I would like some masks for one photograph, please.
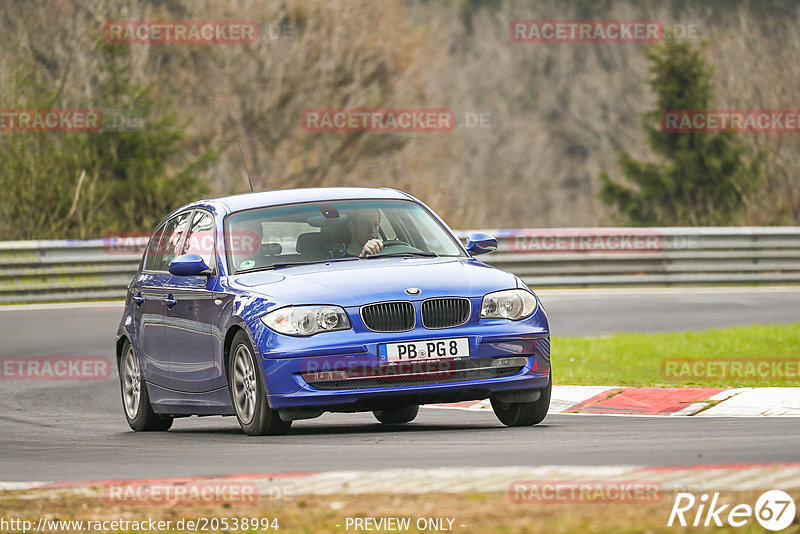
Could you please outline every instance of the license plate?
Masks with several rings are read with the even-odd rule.
[[[430,340],[382,344],[378,344],[378,352],[381,363],[385,363],[448,359],[464,357],[469,357],[469,341],[467,337],[457,338]]]

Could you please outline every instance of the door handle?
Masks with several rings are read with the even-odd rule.
[[[177,304],[177,300],[170,294],[169,296],[163,299],[163,301],[169,309],[170,309]]]
[[[137,307],[141,305],[144,301],[145,299],[141,294],[140,292],[135,295],[132,296],[132,300],[136,303]]]

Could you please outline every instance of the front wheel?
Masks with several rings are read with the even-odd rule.
[[[123,344],[119,370],[121,391],[124,411],[126,419],[131,429],[135,431],[167,431],[172,425],[173,417],[159,415],[154,412],[150,403],[146,382],[143,376],[139,360],[129,340],[126,339]]]
[[[419,405],[415,404],[389,409],[372,411],[378,421],[384,424],[402,424],[410,422],[415,419],[418,414],[419,409]]]
[[[266,390],[254,351],[247,336],[244,331],[239,331],[234,337],[231,349],[230,365],[228,371],[230,391],[238,420],[243,431],[250,436],[265,435],[278,435],[287,433],[291,426],[292,422],[283,421],[279,416],[278,410],[270,409],[266,396]]]
[[[552,375],[551,373],[546,387],[542,389],[538,400],[531,402],[505,403],[492,398],[491,403],[494,412],[500,422],[509,427],[526,426],[531,426],[540,423],[545,417],[548,411],[550,402],[552,385]]]

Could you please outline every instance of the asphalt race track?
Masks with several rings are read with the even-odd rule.
[[[538,427],[506,430],[491,413],[432,408],[423,410],[415,422],[398,430],[381,428],[370,414],[327,414],[317,420],[297,421],[288,436],[250,438],[241,433],[235,418],[180,418],[168,433],[138,435],[129,430],[123,416],[117,378],[100,381],[0,381],[0,482],[81,480],[404,467],[413,468],[472,466],[587,465],[636,464],[646,466],[800,461],[796,438],[800,435],[800,418],[712,418],[551,415]],[[569,291],[541,291],[555,335],[598,335],[621,331],[671,331],[746,324],[796,322],[800,316],[800,290],[787,288],[756,289]],[[119,303],[31,307],[0,307],[0,356],[112,356],[114,333],[122,311]]]

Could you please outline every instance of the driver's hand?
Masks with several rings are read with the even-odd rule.
[[[359,257],[363,257],[369,254],[376,254],[385,247],[381,239],[369,239],[365,244]]]

